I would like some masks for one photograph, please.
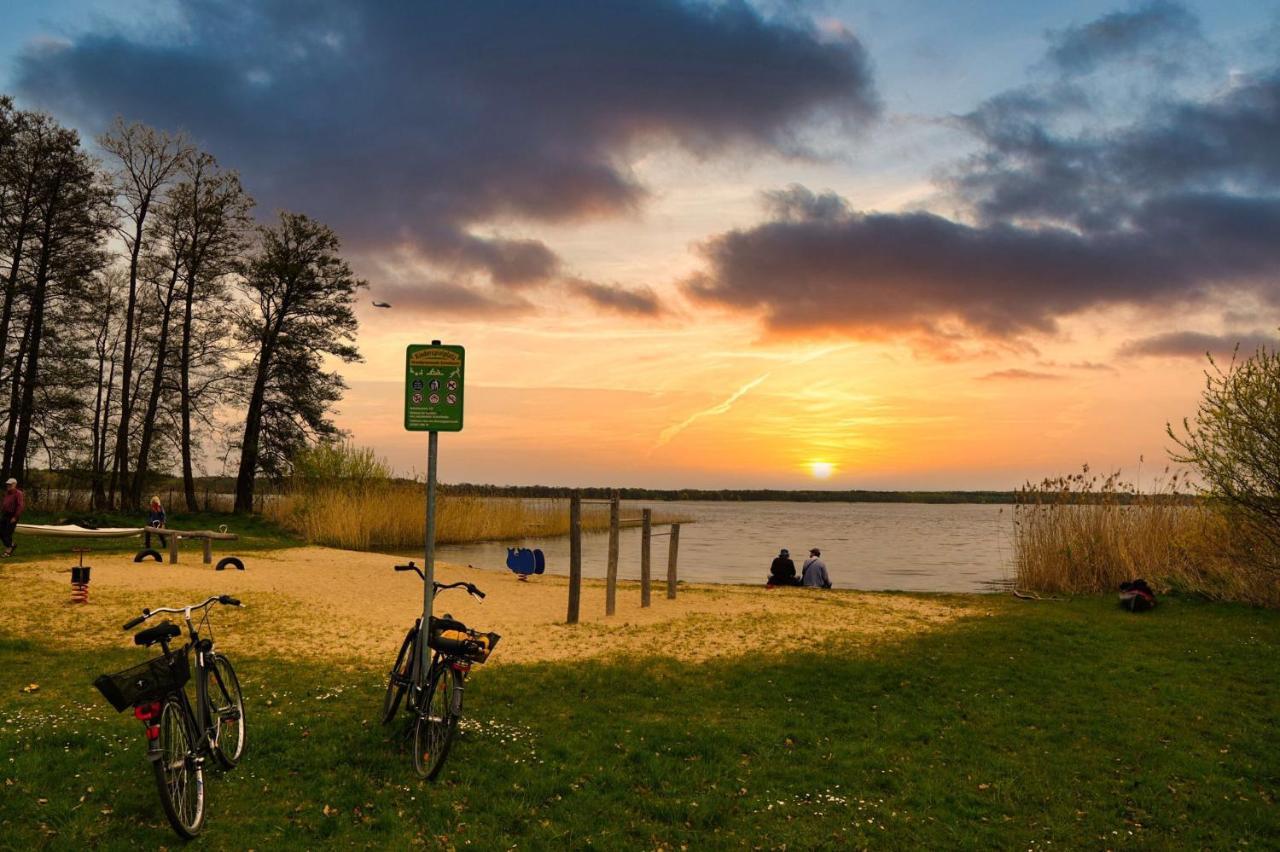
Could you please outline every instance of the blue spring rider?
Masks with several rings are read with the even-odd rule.
[[[519,580],[526,581],[531,574],[543,574],[545,570],[545,558],[542,550],[538,549],[531,550],[526,548],[508,548],[508,554],[506,562],[508,568],[517,575]]]

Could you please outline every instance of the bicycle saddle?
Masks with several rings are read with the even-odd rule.
[[[175,623],[167,621],[137,633],[134,638],[135,644],[142,646],[149,646],[163,640],[181,635],[181,630]]]

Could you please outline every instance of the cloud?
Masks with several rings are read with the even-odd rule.
[[[860,338],[928,337],[953,348],[966,338],[1008,345],[1057,331],[1063,317],[1121,306],[1156,309],[1214,306],[1245,297],[1267,308],[1280,306],[1280,66],[1236,74],[1231,85],[1194,96],[1165,91],[1144,100],[1141,109],[1117,109],[1098,100],[1098,91],[1130,90],[1109,76],[1097,91],[1063,71],[1047,84],[1015,88],[993,97],[955,123],[981,144],[978,153],[956,164],[942,182],[959,214],[945,216],[930,212],[887,213],[857,210],[842,197],[796,185],[764,195],[765,221],[712,237],[700,244],[705,266],[682,283],[690,298],[761,316],[767,331],[781,336],[823,332]],[[1130,57],[1133,50],[1162,50],[1169,38],[1198,39],[1198,27],[1182,7],[1158,3],[1054,35],[1047,53],[1057,67],[1100,66]]]
[[[1191,331],[1175,331],[1129,341],[1120,347],[1117,354],[1124,357],[1147,357],[1202,358],[1208,353],[1217,357],[1230,356],[1238,345],[1241,355],[1248,356],[1263,346],[1273,350],[1280,349],[1280,338],[1260,331],[1232,334],[1213,334]]]
[[[608,285],[575,278],[569,284],[571,291],[584,298],[600,308],[618,313],[646,317],[658,316],[662,311],[658,298],[650,288],[627,289],[617,285]]]
[[[977,378],[981,381],[1038,381],[1061,380],[1064,376],[1053,374],[1016,368],[992,372]]]
[[[337,227],[347,244],[361,251],[409,247],[457,279],[480,274],[497,286],[518,288],[546,282],[562,274],[554,250],[538,241],[505,238],[499,230],[510,221],[558,222],[628,213],[647,197],[628,165],[636,151],[669,144],[707,155],[726,149],[778,152],[794,150],[797,135],[814,120],[867,121],[878,109],[867,52],[852,34],[821,33],[795,16],[768,20],[746,3],[705,3],[694,0],[442,3],[267,0],[179,0],[175,25],[114,31],[101,24],[66,43],[29,49],[17,64],[18,88],[24,100],[96,131],[117,114],[164,128],[183,128],[243,175],[264,208],[302,209]]]
[[[390,302],[396,312],[419,312],[434,316],[465,317],[495,317],[527,314],[534,312],[534,306],[524,298],[508,292],[487,290],[477,287],[470,287],[448,282],[430,282],[423,284],[394,283],[378,286],[376,294],[377,300]]]
[[[1050,47],[1047,52],[1047,61],[1061,71],[1070,74],[1091,73],[1101,65],[1118,61],[1136,61],[1148,63],[1161,73],[1180,69],[1188,47],[1204,45],[1198,19],[1180,4],[1155,0],[1128,11],[1111,13],[1084,25],[1049,32]]]

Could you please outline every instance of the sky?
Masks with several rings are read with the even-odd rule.
[[[188,133],[225,166],[239,170],[264,222],[285,208],[332,224],[368,290],[360,307],[362,363],[340,368],[350,386],[336,422],[408,475],[425,470],[426,436],[403,431],[404,346],[439,339],[467,347],[466,429],[441,437],[440,478],[450,482],[724,488],[1004,489],[1090,464],[1150,481],[1166,464],[1165,424],[1194,414],[1209,353],[1274,344],[1280,327],[1280,2],[715,2],[591,0],[477,3],[203,0],[18,0],[0,31],[0,90],[77,128],[90,140],[116,116]]]

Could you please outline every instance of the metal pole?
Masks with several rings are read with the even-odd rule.
[[[680,524],[672,524],[670,533],[668,567],[667,572],[667,599],[675,599],[677,591],[677,565]]]
[[[575,490],[570,497],[570,579],[568,601],[567,624],[575,624],[579,622],[582,570],[581,549],[581,505],[579,492]]]
[[[613,490],[610,501],[610,520],[607,563],[606,604],[606,615],[614,615],[616,610],[616,592],[619,556],[620,496],[618,490]]]
[[[644,509],[642,513],[642,542],[641,565],[641,608],[649,607],[651,596],[651,563],[650,558],[651,544],[652,509]]]
[[[426,489],[424,576],[422,625],[418,635],[420,643],[417,658],[419,683],[424,684],[428,669],[430,620],[433,612],[436,503],[436,482],[439,432],[433,430],[429,432]],[[440,345],[440,340],[433,340],[431,345]]]

